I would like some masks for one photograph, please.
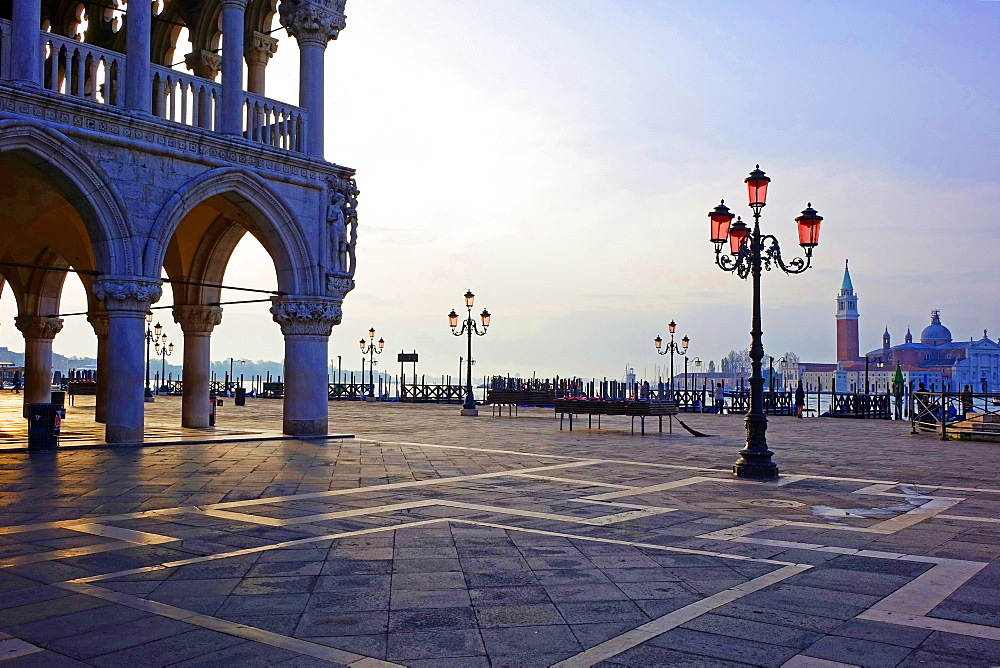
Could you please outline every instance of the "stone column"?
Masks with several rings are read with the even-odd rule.
[[[24,386],[24,403],[49,403],[51,398],[52,370],[52,345],[54,337],[64,327],[62,318],[36,316],[16,316],[15,325],[25,338]]]
[[[143,440],[144,415],[145,315],[151,304],[156,302],[162,294],[161,282],[142,277],[108,277],[95,279],[92,291],[108,312],[108,352],[115,360],[98,373],[106,375],[106,443],[139,442]]]
[[[248,71],[247,91],[261,96],[265,96],[265,69],[268,62],[277,49],[278,41],[266,34],[254,31],[247,37],[245,55]]]
[[[209,403],[211,370],[210,349],[211,335],[214,327],[221,323],[222,309],[218,307],[195,305],[178,305],[173,308],[174,321],[179,324],[184,334],[182,402],[182,411],[181,422],[183,427],[192,428],[204,428],[209,426]]]
[[[107,390],[107,371],[109,363],[108,348],[108,333],[109,325],[107,313],[101,312],[88,314],[88,320],[91,324],[97,337],[97,364],[95,421],[102,423],[106,422]]]
[[[328,341],[333,326],[342,320],[341,301],[319,297],[297,296],[273,297],[271,311],[274,320],[280,324],[285,340],[284,373],[283,432],[292,436],[323,435],[328,434],[328,382],[327,367]]]
[[[12,13],[12,29],[10,54],[12,54],[10,73],[12,80],[40,87],[43,81],[43,55],[41,37],[41,2],[20,0],[13,2]]]
[[[279,9],[281,25],[286,28],[289,35],[296,38],[300,51],[300,106],[308,112],[306,135],[306,154],[322,158],[324,150],[324,54],[327,43],[339,36],[339,31],[346,27],[346,18],[344,14],[345,0],[282,0]]]
[[[242,135],[243,75],[244,21],[247,0],[219,0],[222,7],[222,100],[219,130],[225,134]]]
[[[129,3],[126,19],[126,51],[127,61],[125,70],[125,105],[127,109],[148,114],[152,112],[151,48],[151,2],[144,1]],[[97,16],[90,19],[96,20]]]

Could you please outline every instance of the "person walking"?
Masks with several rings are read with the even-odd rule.
[[[800,379],[795,392],[794,398],[796,410],[796,414],[799,419],[803,418],[805,401],[805,394],[802,382]]]
[[[965,385],[963,390],[960,395],[960,398],[962,410],[962,419],[965,420],[970,412],[973,410],[973,396],[970,385]]]
[[[714,392],[714,412],[722,415],[724,407],[724,389],[721,382],[716,385]]]

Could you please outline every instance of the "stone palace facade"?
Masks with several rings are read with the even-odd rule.
[[[354,287],[357,191],[352,170],[324,160],[324,53],[345,26],[344,0],[17,0],[0,4],[0,287],[13,291],[18,307],[16,326],[25,337],[25,402],[48,402],[53,340],[62,328],[59,299],[67,272],[77,272],[89,295],[88,318],[97,336],[99,374],[96,419],[105,424],[108,443],[142,441],[145,313],[169,291],[173,315],[184,334],[182,426],[203,427],[208,424],[210,343],[213,328],[221,322],[220,283],[233,249],[247,231],[262,243],[275,263],[278,287],[270,309],[285,338],[284,432],[295,435],[327,433],[327,346],[332,327],[341,321],[343,297]],[[276,47],[277,27],[295,40],[300,54],[300,99],[297,107],[264,96],[267,62]],[[190,42],[178,43],[178,26],[187,27]],[[171,62],[183,59],[188,72],[170,68]]]

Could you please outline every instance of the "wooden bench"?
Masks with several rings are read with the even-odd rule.
[[[489,390],[485,402],[493,407],[494,416],[498,408],[502,414],[502,406],[508,406],[508,416],[512,412],[517,415],[517,406],[531,406],[535,407],[552,406],[556,400],[556,394],[554,390]]]
[[[641,426],[641,433],[644,434],[644,423],[645,417],[657,417],[659,424],[659,432],[662,433],[662,417],[667,416],[670,433],[672,433],[672,418],[678,414],[678,408],[675,401],[606,401],[591,399],[557,399],[554,403],[555,414],[559,416],[561,430],[563,426],[563,419],[564,415],[569,415],[569,427],[572,432],[574,415],[588,415],[588,428],[592,428],[592,416],[598,416],[598,429],[600,429],[600,415],[622,415],[631,417],[632,432],[634,435],[634,421],[636,417],[640,418]]]

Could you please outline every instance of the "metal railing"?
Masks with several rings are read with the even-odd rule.
[[[465,398],[466,387],[460,385],[444,384],[433,385],[429,384],[412,385],[402,384],[400,388],[399,401],[404,402],[427,403],[462,403]]]
[[[937,432],[942,439],[957,438],[992,440],[1000,441],[1000,393],[938,391],[934,392],[917,390],[910,393],[909,410],[912,433],[927,432]]]
[[[123,103],[122,94],[126,62],[123,54],[97,47],[69,38],[42,31],[40,43],[44,59],[44,88],[50,91],[110,106],[119,106]]]

